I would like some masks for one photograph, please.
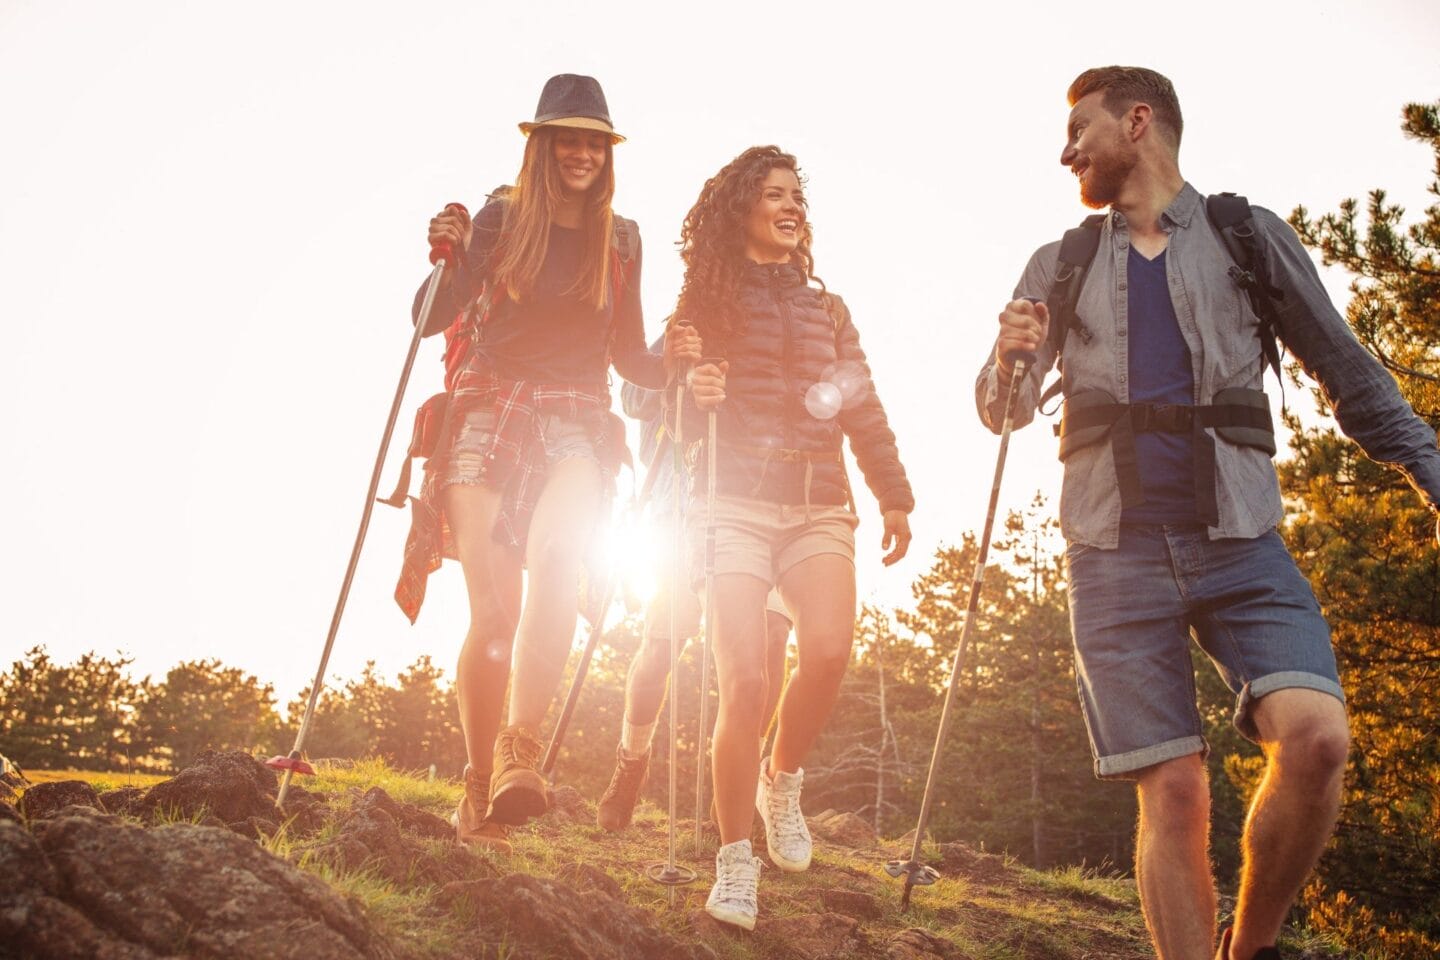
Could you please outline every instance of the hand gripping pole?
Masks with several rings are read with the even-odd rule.
[[[920,862],[921,850],[933,799],[940,759],[952,717],[952,709],[977,610],[1013,422],[1014,405],[1021,385],[1036,359],[1032,353],[1011,353],[1013,370],[1004,410],[997,461],[960,641],[956,653],[928,770],[926,783],[909,860],[891,860],[884,867],[893,878],[905,878],[900,908],[908,908],[912,887],[932,885],[940,878],[936,869]]]

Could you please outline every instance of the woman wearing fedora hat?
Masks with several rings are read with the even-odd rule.
[[[903,558],[911,537],[907,518],[915,502],[847,307],[815,277],[811,228],[797,160],[772,145],[747,149],[707,182],[682,226],[681,247],[686,270],[675,321],[695,325],[708,353],[725,359],[697,367],[690,381],[696,405],[717,411],[714,650],[720,695],[714,738],[713,777],[721,843],[707,911],[719,920],[753,929],[760,861],[751,855],[750,830],[757,808],[765,824],[768,856],[782,871],[805,871],[811,861],[811,841],[799,803],[804,759],[830,715],[849,659],[855,620],[855,516],[841,451],[845,436],[883,515],[882,549],[887,566]],[[773,753],[762,760],[758,750],[768,686],[782,679],[768,675],[765,652],[766,593],[775,585],[794,619],[798,661],[781,700]],[[690,524],[692,579],[699,574],[704,519],[696,515]]]
[[[583,555],[624,452],[623,426],[609,410],[608,367],[635,384],[661,389],[678,363],[699,358],[699,340],[691,330],[673,330],[659,356],[645,346],[640,296],[640,238],[635,224],[612,213],[613,146],[623,140],[611,123],[603,91],[593,78],[566,74],[548,80],[532,121],[519,124],[527,140],[515,186],[496,193],[471,222],[463,207],[451,205],[430,220],[428,242],[457,250],[455,271],[445,271],[427,334],[446,330],[446,409],[415,512],[397,599],[413,621],[423,597],[425,578],[446,555],[460,559],[472,618],[457,665],[457,693],[468,758],[464,795],[453,818],[459,841],[507,848],[506,828],[545,811],[545,782],[536,770],[541,748],[538,732],[563,670],[577,620],[577,587]],[[501,713],[512,671],[507,722],[502,729]],[[522,569],[529,575],[522,608]]]

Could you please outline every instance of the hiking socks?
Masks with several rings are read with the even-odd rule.
[[[632,724],[627,718],[623,720],[620,744],[621,749],[626,757],[630,759],[638,759],[647,754],[650,750],[657,722],[653,721],[647,724]]]

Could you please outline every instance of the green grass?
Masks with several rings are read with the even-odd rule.
[[[1066,957],[1103,957],[1126,960],[1152,957],[1132,884],[1073,868],[1049,873],[1028,870],[1004,860],[985,883],[961,873],[945,876],[934,886],[915,889],[909,911],[898,908],[902,885],[883,871],[885,860],[905,854],[894,840],[859,855],[818,841],[812,869],[798,876],[767,867],[761,875],[761,921],[823,912],[818,893],[826,889],[856,890],[873,895],[882,907],[880,917],[862,921],[862,934],[876,947],[907,927],[921,927],[954,944],[962,954],[980,960],[1053,960]],[[447,818],[462,792],[459,784],[390,769],[377,760],[348,765],[321,765],[314,776],[294,780],[309,791],[327,793],[334,816],[318,833],[298,838],[287,823],[262,843],[271,853],[293,862],[359,903],[377,929],[411,955],[439,960],[477,950],[473,913],[461,904],[448,910],[437,905],[433,887],[389,881],[374,869],[340,870],[308,852],[335,836],[336,823],[366,789],[379,786],[395,799]],[[656,926],[683,940],[694,939],[692,915],[701,910],[713,878],[714,837],[708,837],[703,855],[695,857],[693,828],[687,820],[677,830],[677,863],[698,870],[697,882],[670,890],[644,877],[643,866],[666,858],[667,834],[664,812],[643,802],[630,829],[611,835],[588,823],[563,824],[547,819],[512,833],[513,853],[507,857],[481,851],[498,872],[553,876],[574,861],[595,866],[619,883],[624,901],[650,915]],[[701,936],[722,960],[779,960],[793,954],[778,938],[727,932],[706,932]],[[492,931],[492,956],[529,957],[533,951],[504,931]],[[32,780],[81,779],[114,788],[116,775],[66,771],[32,774]],[[448,845],[439,841],[425,844],[429,853],[443,857]],[[926,844],[927,859],[939,860],[940,848]]]

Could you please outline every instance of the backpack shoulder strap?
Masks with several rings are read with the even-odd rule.
[[[1219,232],[1233,263],[1227,273],[1247,294],[1260,323],[1259,335],[1264,362],[1273,369],[1283,388],[1280,352],[1275,332],[1276,310],[1275,301],[1283,298],[1283,292],[1271,284],[1266,259],[1256,236],[1253,210],[1247,198],[1230,192],[1209,195],[1206,200],[1206,214],[1212,225]]]
[[[613,219],[612,244],[615,252],[621,264],[628,268],[629,264],[634,260],[637,250],[638,228],[634,221],[615,215]]]
[[[1106,214],[1094,214],[1085,218],[1079,226],[1067,230],[1061,239],[1056,276],[1046,300],[1046,304],[1050,314],[1049,340],[1058,362],[1062,356],[1065,341],[1072,328],[1087,343],[1092,336],[1078,317],[1076,309],[1088,270],[1098,250]],[[1041,408],[1062,391],[1063,379],[1058,377],[1044,391],[1038,404]]]

